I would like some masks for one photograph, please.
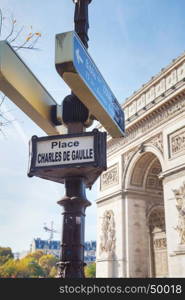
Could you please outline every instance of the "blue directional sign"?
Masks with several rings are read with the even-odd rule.
[[[124,136],[124,113],[119,103],[106,82],[78,36],[75,32],[69,32],[57,36],[58,41],[56,57],[56,66],[58,71],[62,76],[63,78],[79,98],[110,133],[114,137]],[[72,66],[77,75],[76,78],[72,72]]]

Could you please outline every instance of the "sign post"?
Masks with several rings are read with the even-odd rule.
[[[84,241],[85,219],[85,210],[91,203],[87,200],[85,191],[87,187],[91,188],[94,182],[106,168],[106,133],[100,132],[96,129],[91,132],[85,132],[85,127],[91,125],[93,117],[99,120],[102,124],[113,137],[124,137],[124,114],[118,102],[88,53],[86,49],[88,45],[88,5],[93,0],[72,0],[75,4],[75,31],[57,35],[56,40],[56,69],[72,90],[71,94],[65,97],[62,104],[62,110],[60,114],[56,102],[6,41],[0,41],[0,89],[41,128],[50,136],[39,138],[34,135],[30,143],[30,163],[28,176],[36,176],[65,184],[65,196],[57,203],[63,207],[63,221],[61,243],[61,250],[58,277],[63,278],[84,278]],[[61,125],[61,119],[67,128],[67,135],[61,135],[56,125]]]
[[[65,178],[65,185],[66,195],[57,203],[63,207],[63,221],[61,243],[61,251],[58,277],[63,278],[84,278],[84,253],[85,243],[84,239],[85,233],[85,210],[91,203],[87,200],[85,190],[86,188],[84,176],[70,176]],[[85,123],[89,117],[89,111],[77,96],[73,92],[63,100],[62,108],[63,106],[62,117],[67,127],[69,135],[74,133],[81,134],[85,131],[84,127]],[[91,0],[73,0],[75,3],[75,30],[87,48],[88,36],[88,6]]]
[[[75,3],[75,32],[71,32],[56,36],[56,56],[55,63],[57,71],[72,90],[72,94],[65,98],[62,105],[62,118],[66,125],[70,134],[84,132],[85,124],[91,115],[101,122],[102,124],[113,137],[120,137],[124,136],[124,114],[118,102],[94,63],[87,52],[88,40],[88,6],[91,0],[73,0]],[[62,200],[58,202],[63,208],[63,222],[61,244],[61,253],[59,265],[59,277],[64,278],[84,278],[84,244],[85,212],[86,208],[91,203],[86,199],[85,190],[85,185],[88,181],[84,178],[89,177],[87,169],[85,175],[74,177],[65,177],[65,182],[66,194]],[[104,141],[101,147],[104,163],[105,161],[104,169],[106,169],[106,151],[105,151]],[[100,175],[97,168],[97,177]]]

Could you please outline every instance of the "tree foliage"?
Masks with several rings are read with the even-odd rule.
[[[44,276],[44,272],[41,267],[36,260],[36,259],[30,257],[26,257],[18,261],[18,275],[17,277],[25,278],[36,277],[40,277]]]
[[[13,259],[13,254],[11,248],[7,247],[7,248],[0,247],[0,278],[23,278],[46,277],[55,278],[57,275],[57,269],[56,265],[58,260],[54,255],[48,254],[44,254],[44,252],[40,250],[35,251],[35,252],[27,254],[24,258],[20,259]],[[86,266],[84,270],[86,278],[96,278],[96,263],[91,263]]]
[[[39,277],[44,275],[44,273],[42,269],[39,265],[34,259],[28,258],[24,257],[26,258],[24,258],[20,260],[14,260],[12,259],[8,260],[5,264],[0,267],[0,277],[6,277],[11,278],[9,277],[24,278]]]
[[[7,247],[0,247],[0,266],[7,262],[8,260],[14,257],[12,252],[11,248]]]
[[[56,278],[57,276],[58,271],[56,266],[53,266],[51,269],[48,277],[52,278]]]
[[[44,254],[45,253],[41,250],[37,250],[37,251],[30,253],[25,257],[30,258],[31,258],[37,261],[38,263],[39,261],[39,260]]]
[[[96,264],[95,263],[92,263],[88,264],[85,268],[85,277],[88,278],[95,278],[96,276]]]
[[[8,253],[7,260],[3,263],[1,264],[0,269],[0,278],[25,278],[46,277],[55,277],[57,274],[57,270],[56,265],[57,259],[55,256],[51,255],[47,255],[45,254],[41,251],[37,251],[33,253],[29,253],[28,255],[21,259],[18,259],[14,260],[10,255],[10,253],[12,253],[10,248],[0,248],[0,249],[9,249],[9,251],[5,252],[5,250],[0,251],[0,258],[5,256],[1,254],[5,254]]]
[[[7,278],[12,277],[16,277],[17,273],[17,264],[15,260],[11,259],[10,258],[7,262],[6,260],[6,263],[0,266],[0,277],[6,277],[4,278],[9,277]]]
[[[39,264],[42,268],[46,277],[48,277],[50,273],[52,268],[56,265],[57,259],[56,257],[50,254],[46,255],[43,255],[39,260]]]

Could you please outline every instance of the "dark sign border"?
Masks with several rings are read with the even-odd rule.
[[[105,140],[106,133],[104,132],[100,132],[96,129],[95,128],[92,132],[88,132],[72,134],[58,135],[41,137],[37,137],[36,135],[31,138],[29,145],[29,162],[30,162],[29,166],[28,176],[31,177],[35,175],[34,173],[39,170],[50,169],[48,168],[54,169],[63,168],[61,169],[68,168],[72,168],[85,167],[92,166],[96,168],[106,168],[106,138]],[[56,165],[42,166],[36,167],[37,149],[37,143],[41,141],[48,141],[56,139],[63,139],[79,137],[83,137],[86,136],[94,136],[94,161],[92,162],[84,162],[64,164],[64,165],[60,164]]]

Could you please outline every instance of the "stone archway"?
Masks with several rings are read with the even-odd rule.
[[[107,147],[107,155],[108,169],[101,175],[97,203],[97,233],[97,248],[100,244],[100,234],[102,218],[106,210],[112,210],[115,218],[115,259],[117,266],[110,276],[115,277],[144,277],[157,276],[180,277],[185,278],[185,184],[185,100],[185,54],[176,59],[144,85],[124,102],[123,106],[125,118],[126,137],[115,139],[108,136]],[[168,264],[168,271],[161,272],[152,266],[151,252],[148,245],[151,235],[157,250],[163,251],[165,247],[164,237],[153,227],[153,231],[150,226],[157,215],[161,215],[162,211],[158,211],[159,207],[163,208],[163,216],[167,240]],[[106,265],[108,258],[104,260],[97,256],[97,276],[107,277]],[[153,261],[157,261],[157,257],[153,256]],[[162,229],[158,224],[156,228]]]
[[[140,151],[133,157],[127,170],[127,173],[125,178],[126,206],[126,213],[129,217],[126,225],[127,229],[126,233],[127,253],[128,268],[127,269],[128,277],[168,277],[167,251],[166,242],[165,217],[164,210],[163,187],[163,183],[159,176],[162,171],[161,163],[155,153]]]

